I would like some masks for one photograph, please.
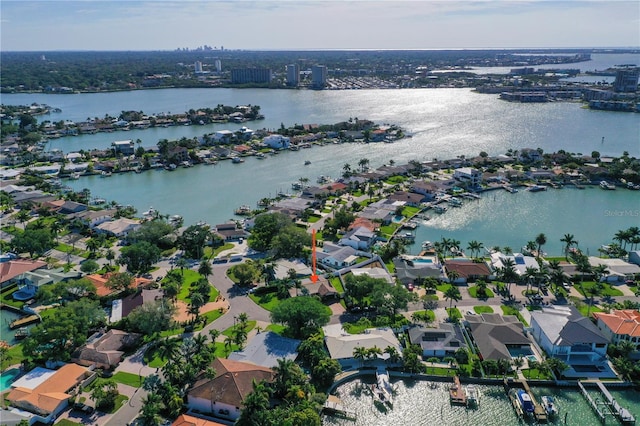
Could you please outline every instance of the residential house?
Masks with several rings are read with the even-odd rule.
[[[455,283],[464,283],[476,281],[478,279],[482,279],[487,280],[491,274],[491,272],[488,266],[485,262],[478,262],[468,259],[461,259],[457,260],[446,260],[444,264],[445,273],[450,278],[452,272],[458,277],[452,281]]]
[[[93,366],[100,369],[109,370],[117,366],[122,360],[126,350],[134,348],[138,343],[142,336],[136,333],[130,333],[115,329],[111,329],[105,333],[96,333],[88,339],[87,343],[73,353],[71,360],[76,363],[88,367]]]
[[[520,150],[518,155],[518,159],[523,162],[533,162],[533,163],[541,161],[543,159],[543,155],[539,150],[530,148],[524,148]]]
[[[478,169],[467,167],[462,167],[454,170],[453,178],[467,185],[471,188],[475,188],[479,187],[482,180],[482,172]]]
[[[618,282],[622,282],[628,279],[633,279],[636,275],[640,274],[640,266],[624,261],[625,260],[615,258],[611,259],[605,259],[593,256],[588,257],[589,264],[593,267],[603,265],[607,268],[607,272],[602,279],[613,283]]]
[[[361,366],[361,361],[354,359],[354,351],[359,347],[370,349],[376,347],[384,351],[388,347],[392,347],[396,349],[398,353],[402,353],[402,346],[391,328],[378,328],[366,329],[363,333],[357,334],[351,334],[344,332],[341,324],[337,324],[323,327],[325,338],[325,344],[329,352],[331,358],[338,361],[344,369]],[[387,353],[377,356],[385,361],[389,356]]]
[[[39,260],[19,259],[0,262],[0,288],[4,288],[12,284],[17,279],[21,277],[25,273],[46,267],[47,263]]]
[[[365,275],[371,278],[383,280],[389,284],[394,284],[395,282],[393,278],[386,268],[382,262],[372,262],[365,265],[364,263],[349,269],[352,274],[357,277]],[[379,265],[381,266],[374,266]]]
[[[361,211],[357,216],[374,221],[379,221],[383,224],[387,224],[391,223],[392,219],[395,215],[395,212],[398,207],[404,205],[404,202],[395,202],[384,199],[370,204]]]
[[[216,131],[213,137],[213,140],[218,143],[227,144],[231,143],[234,137],[234,133],[232,131],[228,130],[218,130],[220,131]]]
[[[485,313],[480,315],[464,315],[465,321],[470,331],[474,341],[483,360],[491,359],[496,360],[503,359],[511,361],[513,357],[509,350],[514,350],[519,353],[525,348],[530,348],[531,342],[525,333],[523,325],[516,316],[510,315],[502,316],[496,313]]]
[[[106,283],[111,275],[112,274],[106,274],[102,275],[96,274],[86,275],[85,278],[89,279],[96,288],[96,295],[99,297],[103,297],[114,293],[114,291],[106,286]],[[152,281],[148,279],[140,277],[134,277],[133,282],[130,288],[135,288],[144,287],[151,283]]]
[[[116,154],[121,154],[126,156],[133,155],[135,151],[135,143],[131,140],[125,140],[121,141],[113,141],[112,145]]]
[[[187,398],[187,405],[189,409],[204,413],[209,413],[215,416],[233,421],[239,417],[246,398],[253,390],[253,382],[259,382],[263,380],[267,382],[272,382],[274,378],[274,372],[268,368],[249,363],[221,358],[217,358],[210,364],[215,374],[215,378],[207,378],[204,372],[199,374],[195,383],[188,393]]]
[[[171,426],[226,426],[225,424],[198,417],[192,414],[182,414],[175,419]]]
[[[388,200],[396,202],[404,202],[407,206],[418,207],[425,198],[425,196],[421,194],[414,192],[398,191],[388,196]]]
[[[301,342],[300,340],[284,337],[272,332],[269,331],[265,332],[260,332],[254,336],[246,347],[241,351],[232,352],[227,359],[231,360],[250,363],[261,367],[272,368],[278,366],[278,359],[285,359],[293,361],[297,358],[298,354],[297,350]]]
[[[354,265],[358,258],[357,252],[353,247],[347,246],[337,246],[333,244],[325,242],[322,251],[316,251],[317,261],[327,266],[338,269]]]
[[[368,251],[373,244],[376,240],[376,236],[375,232],[365,227],[359,227],[353,229],[349,231],[339,240],[339,244],[344,246],[348,246],[358,250]]]
[[[158,300],[162,300],[164,296],[164,291],[161,289],[147,289],[139,288],[136,292],[127,296],[123,299],[117,299],[113,301],[111,311],[110,322],[113,323],[125,318],[136,308],[148,303],[154,302]]]
[[[128,235],[128,234],[137,230],[141,227],[141,224],[136,220],[125,218],[120,218],[108,222],[104,222],[96,226],[95,229],[99,232],[106,233],[120,238]]]
[[[593,365],[605,360],[608,344],[608,340],[590,319],[582,315],[574,306],[554,306],[544,307],[540,310],[531,312],[531,322],[532,334],[542,349],[546,351],[547,355],[558,358],[570,365],[574,364]]]
[[[301,281],[301,289],[296,288],[292,288],[288,291],[291,297],[295,297],[301,295],[317,296],[324,301],[337,298],[339,294],[328,279],[322,276],[318,276],[316,281],[314,283],[310,278],[306,278]]]
[[[527,268],[533,268],[537,270],[539,269],[539,265],[535,257],[531,256],[527,256],[520,253],[515,253],[512,255],[506,255],[500,252],[493,252],[491,255],[491,265],[494,271],[499,270],[499,268],[503,268],[507,259],[511,259],[514,265],[515,271],[519,276],[523,276],[526,272]]]
[[[280,259],[275,262],[274,267],[274,278],[279,280],[283,280],[289,278],[289,271],[294,270],[297,278],[306,277],[310,276],[312,272],[311,268],[300,259]]]
[[[39,421],[44,424],[51,424],[67,406],[75,387],[92,374],[87,368],[74,364],[67,364],[51,374],[42,374],[51,372],[51,370],[39,368],[29,373],[30,380],[26,377],[14,383],[11,390],[5,397],[9,404],[19,409],[29,412],[35,416],[31,418],[32,422]]]
[[[613,310],[609,313],[603,312],[594,312],[593,315],[597,322],[597,326],[607,339],[612,343],[618,344],[623,341],[628,341],[634,344],[636,348],[636,353],[640,352],[640,311],[628,309],[626,310]]]
[[[236,241],[242,238],[247,238],[249,235],[249,233],[243,229],[238,227],[235,222],[227,222],[229,223],[219,224],[215,226],[215,230],[216,234],[220,235],[225,241]]]
[[[190,158],[188,148],[181,146],[176,146],[169,149],[167,153],[167,158],[172,161],[179,162],[189,161]]]
[[[86,210],[78,213],[74,213],[67,215],[67,220],[72,221],[76,219],[85,225],[93,229],[97,226],[105,222],[111,221],[117,213],[117,209],[107,209],[105,210]]]
[[[422,350],[422,354],[423,358],[436,357],[442,358],[454,355],[457,350],[467,347],[463,334],[459,326],[451,323],[440,323],[437,328],[413,327],[408,330],[408,334],[411,344],[420,346]]]
[[[290,138],[277,134],[266,136],[262,141],[263,144],[273,149],[288,149],[290,146]]]
[[[431,262],[419,261],[415,261],[415,258],[404,256],[393,258],[393,262],[397,279],[404,285],[411,284],[417,285],[421,284],[422,280],[429,277],[439,279],[444,279],[444,276],[441,265],[437,262],[436,258],[431,258]]]

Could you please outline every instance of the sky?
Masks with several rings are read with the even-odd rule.
[[[171,50],[206,45],[228,49],[260,50],[341,49],[416,49],[606,47],[640,47],[640,2],[612,0],[598,1],[511,1],[489,0],[471,2],[446,0],[372,1],[237,0],[231,1],[125,1],[121,0],[103,1],[81,0],[56,1],[2,0],[0,4],[0,46],[3,51],[105,50]]]

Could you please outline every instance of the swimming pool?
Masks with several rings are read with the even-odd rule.
[[[520,357],[526,358],[530,360],[537,360],[533,352],[529,346],[515,346],[513,347],[507,347],[508,351],[511,356],[515,358]]]
[[[414,258],[413,261],[415,263],[422,263],[429,264],[433,263],[433,260],[428,258]]]
[[[21,371],[17,368],[13,368],[0,373],[0,393],[10,388],[12,384],[19,375]]]

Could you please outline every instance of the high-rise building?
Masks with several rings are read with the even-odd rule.
[[[203,68],[202,63],[201,61],[196,61],[194,65],[194,69],[195,73],[201,73],[203,72]]]
[[[314,65],[312,68],[312,86],[315,88],[324,88],[326,84],[327,76],[327,67],[323,65]]]
[[[614,83],[614,90],[617,92],[636,92],[638,87],[638,83],[640,76],[640,68],[635,67],[635,68],[630,67],[628,68],[621,68],[616,71],[616,75]]]
[[[270,83],[272,78],[272,70],[267,68],[245,68],[241,69],[235,69],[231,70],[231,83],[234,84],[261,83]]]
[[[222,65],[221,64],[221,60],[219,59],[215,59],[214,64],[215,68],[217,73],[220,73]]]
[[[286,66],[286,82],[287,86],[295,87],[299,85],[300,79],[300,68],[298,64],[290,64]]]

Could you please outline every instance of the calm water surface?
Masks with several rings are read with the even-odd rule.
[[[358,379],[337,387],[337,395],[348,409],[356,412],[357,420],[353,421],[324,416],[322,425],[387,426],[392,425],[403,426],[414,425],[471,426],[475,425],[490,426],[494,425],[507,426],[524,424],[516,415],[502,387],[498,386],[479,386],[481,397],[478,409],[473,410],[451,405],[448,399],[448,385],[443,382],[400,380],[395,382],[394,408],[385,412],[377,408],[370,393],[362,388],[367,384],[371,385],[372,381]],[[568,425],[594,426],[601,424],[582,395],[576,389],[544,388],[533,388],[532,390],[538,399],[543,395],[552,395],[560,406],[561,416],[548,424],[564,425],[565,412]],[[640,409],[640,403],[635,392],[630,390],[611,391],[615,398],[624,406],[632,411],[637,419]],[[620,423],[609,418],[606,424],[615,425]]]

